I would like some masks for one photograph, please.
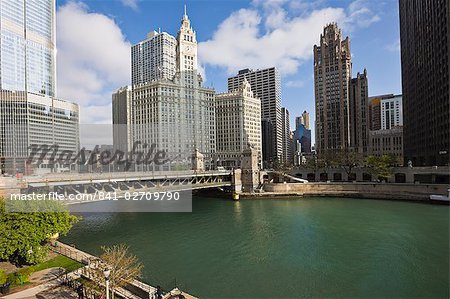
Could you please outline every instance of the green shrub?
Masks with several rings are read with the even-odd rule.
[[[0,269],[0,285],[2,285],[7,282],[7,280],[8,276],[6,274],[4,270]]]
[[[13,286],[17,286],[23,284],[22,275],[18,275],[20,274],[16,272],[8,275],[8,277],[7,281]]]
[[[26,268],[22,269],[17,271],[17,272],[9,274],[7,277],[7,283],[8,281],[11,285],[16,286],[22,285],[27,282],[29,281],[30,277],[33,272],[33,269],[31,268]]]
[[[30,267],[26,268],[25,268],[18,271],[17,273],[22,276],[22,282],[28,282],[32,273],[34,272],[32,268]]]

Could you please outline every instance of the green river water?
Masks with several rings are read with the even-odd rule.
[[[167,291],[175,286],[202,298],[234,297],[245,298],[277,297],[330,298],[368,298],[429,297],[449,298],[449,207],[416,203],[376,200],[317,198],[293,200],[244,200],[237,202],[215,198],[193,197],[193,213],[115,213],[85,214],[82,219],[63,240],[93,254],[100,254],[102,245],[126,243],[145,266],[143,280],[155,286],[160,285]]]

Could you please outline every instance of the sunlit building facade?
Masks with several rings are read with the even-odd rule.
[[[147,39],[138,43],[131,48],[132,62],[132,85],[145,83],[157,80],[168,79],[168,80],[172,79],[176,71],[176,53],[177,43],[176,38],[165,32],[159,32],[153,31],[148,34]]]
[[[40,94],[48,96],[55,96],[56,94],[55,24],[55,0],[29,0],[25,1],[9,0],[0,0],[0,29],[1,33],[0,50],[0,89],[5,90],[27,91],[36,94]]]
[[[261,117],[264,122],[263,126],[266,133],[269,132],[273,135],[270,138],[267,134],[263,134],[263,144],[264,162],[268,163],[272,163],[277,160],[282,162],[284,157],[283,152],[283,133],[281,107],[281,76],[277,68],[274,67],[260,70],[243,69],[239,71],[237,75],[228,78],[228,91],[232,91],[238,88],[245,79],[249,82],[254,93],[261,101]],[[267,127],[272,126],[272,128]]]
[[[19,173],[29,174],[37,171],[48,172],[76,170],[75,165],[57,161],[65,150],[76,154],[79,148],[79,105],[51,97],[20,91],[9,91],[1,90],[0,95],[0,172],[12,174]],[[51,147],[55,145],[58,147],[54,161],[49,161],[53,149],[40,164],[35,158],[31,163],[26,163],[34,148],[45,146]],[[36,157],[43,153],[41,150]]]
[[[58,147],[55,155],[57,159],[64,151],[77,152],[79,148],[79,105],[56,98],[56,89],[55,4],[55,0],[28,0],[24,1],[10,0],[0,0],[0,31],[1,35],[0,44],[0,172],[5,173],[30,173],[40,170],[45,172],[75,170],[75,164],[64,165],[65,162],[51,161],[49,154],[38,164],[34,159],[31,164],[25,162],[31,153],[33,144],[39,147],[43,145]]]
[[[131,130],[125,130],[133,136],[127,138],[131,143],[140,142],[136,149],[148,154],[153,144],[156,151],[164,151],[171,162],[163,165],[137,166],[136,170],[171,170],[175,168],[179,169],[190,164],[191,155],[197,150],[203,154],[206,164],[210,163],[216,150],[216,142],[214,89],[203,86],[203,79],[198,71],[197,60],[197,48],[196,33],[191,26],[190,20],[185,12],[181,21],[181,25],[176,38],[166,33],[151,33],[146,40],[132,47],[132,71],[131,104],[128,110],[132,110]],[[122,105],[113,105],[113,115],[120,114],[117,110],[122,110],[122,116],[130,116],[129,112],[125,113],[122,107],[127,106],[123,89],[113,95],[113,102],[122,97]],[[114,145],[122,142],[115,135]],[[117,118],[113,125],[125,123]]]
[[[227,93],[217,94],[215,99],[216,107],[216,124],[217,150],[216,154],[221,166],[235,167],[239,167],[243,151],[252,146],[257,151],[260,158],[262,157],[261,128],[261,101],[254,96],[249,83],[245,79],[239,89]]]

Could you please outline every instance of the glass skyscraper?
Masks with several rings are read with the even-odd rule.
[[[52,161],[47,155],[42,163],[29,163],[30,145],[43,146],[58,146],[58,155],[65,151],[77,152],[79,148],[79,105],[56,98],[55,5],[55,0],[0,0],[0,31],[1,35],[0,44],[0,174],[5,173],[13,174],[20,173],[28,174],[58,171],[75,170],[77,165]]]
[[[25,91],[32,93],[50,96],[56,96],[55,80],[56,63],[55,56],[55,0],[0,0],[0,29],[1,33],[0,48],[0,89],[4,90]]]

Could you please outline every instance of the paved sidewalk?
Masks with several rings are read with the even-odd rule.
[[[79,298],[77,293],[72,289],[66,286],[59,286],[54,289],[48,290],[37,294],[35,298],[40,299],[62,299],[60,298],[69,299],[77,299]]]
[[[45,283],[16,293],[10,294],[6,296],[0,298],[9,299],[13,299],[36,298],[36,295],[41,292],[54,288],[60,285],[62,283],[56,279]]]
[[[44,283],[52,280],[59,277],[60,275],[64,274],[65,270],[63,268],[59,267],[54,267],[32,273],[29,279],[30,283]]]
[[[44,292],[55,288],[61,285],[62,281],[62,278],[58,278],[51,280],[39,285],[25,290],[10,294],[0,298],[5,299],[21,299],[36,298],[36,295],[42,292]],[[79,271],[77,270],[76,270],[66,275],[76,280],[79,276],[77,272]]]

